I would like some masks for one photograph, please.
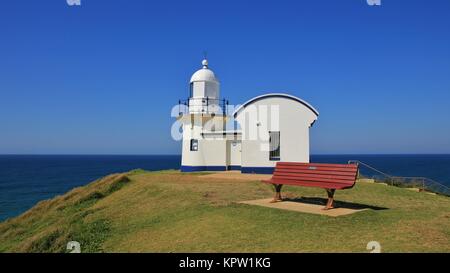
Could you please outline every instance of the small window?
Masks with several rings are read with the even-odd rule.
[[[270,147],[269,156],[269,160],[274,161],[279,161],[280,159],[280,132],[278,131],[269,131],[269,149]]]
[[[190,96],[192,99],[193,95],[193,83],[194,82],[190,83]]]
[[[190,151],[198,151],[198,140],[196,139],[191,139],[190,142]]]

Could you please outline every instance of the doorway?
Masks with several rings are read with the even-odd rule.
[[[227,170],[240,170],[241,168],[241,154],[242,142],[239,140],[228,140],[227,143]]]

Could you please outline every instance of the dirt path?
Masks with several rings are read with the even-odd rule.
[[[211,174],[198,176],[200,177],[198,178],[207,179],[230,179],[234,180],[251,181],[257,181],[269,179],[273,176],[269,174],[250,174],[242,173],[239,171],[226,171],[224,172],[219,172]]]

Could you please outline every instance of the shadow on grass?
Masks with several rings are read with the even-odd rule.
[[[376,210],[387,210],[388,208],[369,205],[357,203],[353,203],[342,201],[335,200],[334,203],[334,208],[343,208],[357,210],[367,209]],[[284,201],[288,201],[302,203],[308,204],[321,205],[325,206],[327,202],[327,198],[311,197],[299,197],[297,198],[283,198]]]

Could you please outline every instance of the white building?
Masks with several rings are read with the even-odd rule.
[[[198,171],[215,171],[240,170],[244,173],[272,173],[277,161],[290,162],[309,162],[309,129],[317,119],[319,114],[310,104],[294,96],[280,93],[270,93],[253,98],[236,108],[234,112],[230,112],[231,107],[226,99],[220,99],[220,84],[214,73],[209,69],[207,60],[202,60],[203,67],[192,75],[190,82],[190,97],[185,101],[180,101],[178,119],[182,124],[183,134],[181,171],[185,172]],[[231,123],[232,130],[229,129]]]

